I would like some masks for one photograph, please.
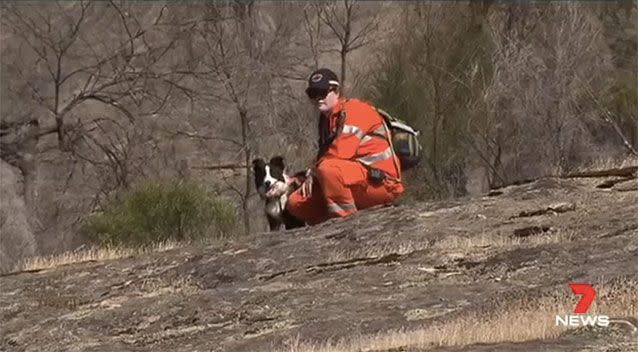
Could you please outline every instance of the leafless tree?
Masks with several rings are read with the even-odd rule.
[[[338,45],[336,49],[327,49],[328,52],[334,52],[338,53],[340,60],[341,73],[340,77],[342,86],[346,87],[347,69],[347,62],[348,54],[365,46],[371,43],[378,28],[379,24],[379,17],[375,14],[365,13],[363,6],[369,6],[355,0],[340,0],[316,5],[317,13],[319,18],[328,28],[330,33],[336,38]]]
[[[602,112],[592,101],[586,87],[594,87],[603,96],[606,88],[605,80],[611,69],[600,33],[600,24],[587,7],[562,4],[526,8],[524,13],[519,9],[504,8],[503,12],[496,12],[492,28],[494,49],[492,84],[486,94],[490,113],[498,115],[507,112],[507,116],[498,119],[510,138],[502,154],[510,160],[507,173],[515,179],[535,177],[565,172],[591,155],[589,150],[593,145],[592,132],[602,127],[597,116]]]
[[[93,142],[116,165],[123,161],[113,157],[114,143],[109,149],[88,132],[98,130],[100,135],[109,132],[101,129],[107,120],[125,130],[129,128],[121,124],[133,124],[138,116],[156,114],[162,110],[169,98],[179,86],[179,75],[165,62],[180,35],[165,36],[160,29],[166,7],[144,8],[144,15],[152,19],[141,20],[141,10],[122,3],[96,4],[82,1],[73,3],[57,2],[44,7],[13,4],[4,7],[3,26],[20,41],[19,50],[11,59],[4,61],[20,81],[17,85],[8,87],[15,94],[27,94],[38,109],[36,116],[27,116],[37,128],[32,137],[38,139],[55,134],[60,151],[73,153],[77,151],[72,145],[80,141]],[[88,106],[96,107],[95,103],[106,108],[104,116],[92,120]],[[118,178],[125,187],[129,182],[121,172]],[[99,30],[112,32],[108,37]],[[124,119],[117,117],[118,112]]]
[[[284,93],[285,79],[295,78],[294,66],[298,63],[290,53],[296,43],[290,40],[294,29],[290,21],[290,12],[260,6],[254,2],[232,2],[225,4],[208,4],[202,8],[203,15],[194,29],[197,43],[206,50],[199,60],[199,68],[193,73],[199,89],[203,92],[199,97],[215,108],[214,115],[230,117],[216,120],[217,128],[207,136],[189,133],[192,138],[203,138],[217,142],[219,148],[225,149],[226,153],[218,153],[218,164],[206,168],[210,170],[242,170],[243,182],[238,185],[234,178],[225,179],[226,185],[239,199],[245,233],[251,230],[250,199],[254,195],[250,161],[258,154],[257,136],[262,144],[276,138],[273,127],[278,118],[277,108],[280,104],[275,97]]]
[[[79,1],[35,4],[11,3],[2,4],[3,68],[1,142],[2,158],[18,168],[22,174],[23,194],[35,231],[47,231],[47,236],[37,236],[42,242],[49,241],[48,248],[58,249],[66,244],[74,232],[72,227],[105,195],[128,185],[147,171],[148,157],[139,149],[149,149],[148,131],[144,131],[142,121],[150,120],[167,109],[177,95],[188,93],[181,83],[185,76],[179,64],[175,62],[174,48],[187,31],[187,25],[167,22],[167,8],[160,4],[139,6],[119,1],[100,3]]]

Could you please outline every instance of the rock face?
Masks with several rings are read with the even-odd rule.
[[[12,267],[19,259],[32,256],[36,253],[37,248],[35,238],[27,219],[27,211],[23,196],[18,192],[23,188],[18,169],[13,167],[4,161],[0,159],[0,269]]]
[[[566,291],[568,282],[581,281],[602,285],[622,283],[638,276],[638,191],[596,188],[600,180],[580,179],[547,179],[507,188],[491,196],[453,201],[378,208],[316,226],[291,231],[260,234],[206,246],[193,246],[139,257],[111,261],[74,264],[46,270],[9,274],[0,278],[1,349],[13,351],[261,351],[282,349],[292,340],[321,342],[399,329],[415,329],[468,316],[490,312],[509,303]],[[458,347],[440,347],[440,350],[535,351],[605,350],[609,346],[628,351],[637,346],[630,330],[612,333],[604,331],[597,334],[564,334],[554,340],[474,344],[470,341]],[[413,346],[405,340],[405,346],[393,351],[421,351],[428,346]],[[626,309],[627,315],[636,315],[636,304]]]

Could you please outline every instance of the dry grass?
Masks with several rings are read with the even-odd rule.
[[[447,250],[468,250],[478,248],[494,248],[524,246],[533,246],[545,244],[562,243],[572,241],[577,237],[573,231],[555,230],[547,233],[529,236],[530,237],[513,237],[489,233],[485,233],[470,237],[449,236],[435,243],[433,248]]]
[[[549,171],[547,176],[564,176],[575,173],[607,170],[638,166],[638,157],[629,156],[622,160],[618,160],[610,158],[600,158],[585,164],[577,166],[569,170],[565,170],[559,166],[550,166]]]
[[[574,171],[581,172],[589,171],[606,170],[620,168],[631,167],[638,166],[638,157],[628,157],[623,160],[601,159],[595,160],[587,165],[578,168]]]
[[[155,278],[144,280],[141,285],[140,290],[143,294],[144,297],[152,297],[164,295],[174,295],[178,294],[186,296],[195,294],[201,291],[201,287],[189,277],[183,277],[164,278]]]
[[[557,229],[546,233],[522,238],[505,236],[492,233],[483,233],[473,237],[450,236],[436,242],[431,246],[427,243],[401,242],[403,243],[390,243],[371,246],[349,250],[335,250],[328,255],[328,262],[334,262],[345,261],[360,258],[379,258],[391,254],[395,254],[404,255],[412,252],[429,248],[446,251],[461,251],[465,252],[477,249],[483,250],[487,248],[495,249],[522,246],[534,246],[546,244],[562,243],[572,241],[577,238],[576,232]]]
[[[150,246],[134,248],[126,247],[97,247],[78,251],[68,252],[58,255],[39,257],[35,257],[29,258],[17,265],[11,272],[40,270],[58,267],[58,266],[91,261],[101,261],[129,257],[152,252],[161,252],[176,248],[180,246],[177,242],[164,242]]]
[[[419,250],[423,249],[428,247],[427,243],[416,243],[409,241],[411,242],[395,243],[390,243],[371,246],[349,250],[343,250],[339,249],[331,252],[328,255],[328,262],[334,262],[345,261],[360,258],[379,258],[391,254],[395,254],[404,255]]]
[[[298,338],[289,342],[287,347],[279,351],[298,352],[331,352],[400,350],[404,348],[428,349],[449,346],[461,346],[482,343],[520,342],[541,339],[555,339],[568,328],[555,326],[555,316],[572,312],[575,303],[573,297],[564,294],[557,297],[545,297],[530,301],[523,306],[511,305],[490,314],[471,313],[448,322],[437,323],[424,328],[410,331],[392,331],[369,336],[360,336],[343,340],[335,343],[327,343],[320,345],[303,342]],[[591,307],[590,314],[600,313],[611,317],[618,316],[625,317],[638,315],[638,282],[627,282],[623,284],[599,289],[598,304]]]

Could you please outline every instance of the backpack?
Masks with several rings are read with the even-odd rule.
[[[394,152],[400,161],[401,166],[401,170],[406,170],[414,167],[420,162],[422,149],[418,139],[420,132],[403,121],[393,117],[388,113],[382,109],[376,108],[377,112],[383,117],[386,127],[386,131],[389,127],[391,137],[389,140]]]

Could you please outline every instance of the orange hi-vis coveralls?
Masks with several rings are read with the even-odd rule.
[[[321,115],[319,125],[319,151],[315,168],[312,194],[308,197],[302,197],[300,188],[292,193],[288,199],[287,208],[292,215],[312,225],[322,222],[333,217],[343,217],[354,213],[359,209],[364,209],[377,205],[390,203],[404,191],[400,178],[400,164],[388,141],[388,135],[382,118],[372,106],[360,100],[341,98],[329,118]],[[381,170],[386,174],[385,180],[378,184],[371,183],[368,178],[369,167]]]

